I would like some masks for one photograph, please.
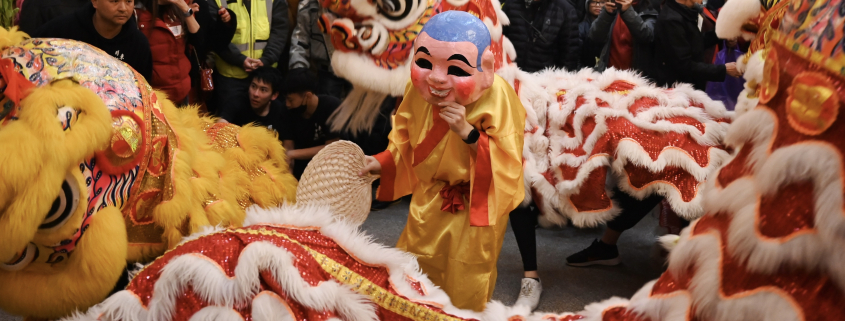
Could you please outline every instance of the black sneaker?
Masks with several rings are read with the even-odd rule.
[[[388,202],[385,202],[374,200],[371,203],[371,211],[377,211],[385,209],[389,207],[394,204],[398,203],[401,199],[399,200],[392,201]]]
[[[581,267],[593,265],[606,265],[611,266],[620,264],[621,262],[619,258],[617,246],[615,245],[607,245],[598,240],[594,240],[592,244],[587,248],[566,258],[567,264],[571,266],[577,266]]]

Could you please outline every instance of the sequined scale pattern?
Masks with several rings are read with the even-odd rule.
[[[532,155],[526,158],[526,178],[531,184],[535,204],[541,204],[542,222],[561,225],[570,219],[576,226],[594,226],[612,218],[618,211],[611,200],[611,193],[615,187],[640,199],[657,193],[666,197],[674,210],[689,220],[702,216],[700,186],[730,156],[721,142],[733,115],[721,103],[712,101],[703,93],[686,86],[666,89],[656,87],[638,76],[621,71],[611,70],[601,74],[584,70],[577,73],[554,71],[534,75],[517,72],[519,94],[532,105],[538,122],[527,127],[525,145]],[[546,95],[536,95],[539,90]]]

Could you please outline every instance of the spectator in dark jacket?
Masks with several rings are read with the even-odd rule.
[[[615,1],[606,1],[604,8],[592,24],[590,31],[590,39],[595,42],[601,42],[605,44],[599,61],[596,67],[596,71],[603,71],[609,67],[613,67],[619,70],[635,70],[641,72],[645,77],[650,77],[652,73],[652,61],[654,34],[654,26],[658,12],[648,0],[619,0]]]
[[[23,3],[20,12],[20,30],[25,32],[31,35],[37,31],[42,25],[54,19],[73,12],[81,8],[92,1],[89,0],[28,0]]]
[[[677,82],[691,83],[696,89],[705,90],[707,81],[724,81],[726,74],[736,77],[740,76],[734,62],[723,65],[716,65],[704,62],[705,48],[711,46],[719,41],[714,32],[702,33],[698,24],[700,12],[703,7],[700,0],[666,0],[664,7],[658,18],[655,29],[656,37],[657,81],[660,85],[669,86]]]
[[[581,42],[578,36],[578,23],[576,11],[570,3],[566,0],[507,0],[502,8],[510,20],[510,25],[504,27],[503,32],[513,44],[517,52],[516,62],[520,69],[529,72],[535,72],[549,67],[564,68],[577,71]]]
[[[592,41],[589,36],[591,27],[593,22],[603,10],[606,0],[586,0],[584,5],[586,13],[579,25],[579,36],[582,40],[582,44],[579,67],[582,68],[596,68],[600,59],[602,51],[605,45],[605,42]]]
[[[289,63],[289,69],[304,68],[309,68],[317,71],[319,85],[318,94],[333,96],[340,99],[344,99],[353,86],[346,80],[336,76],[331,66],[331,57],[334,49],[328,35],[321,32],[319,22],[322,11],[319,0],[300,0],[297,12],[296,25],[291,36],[291,41]]]
[[[93,0],[88,4],[71,14],[55,19],[44,25],[31,35],[32,37],[49,38],[65,38],[85,42],[102,50],[129,65],[148,80],[152,78],[152,62],[150,46],[146,37],[138,30],[134,15],[134,0]]]

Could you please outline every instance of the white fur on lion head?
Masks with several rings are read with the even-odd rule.
[[[755,35],[747,32],[743,32],[742,26],[749,21],[758,17],[762,9],[761,3],[757,0],[728,0],[720,11],[716,24],[716,32],[719,38],[724,39],[735,39],[741,37],[748,41],[753,40]]]

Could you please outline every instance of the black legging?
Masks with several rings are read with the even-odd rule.
[[[523,261],[524,271],[537,271],[536,246],[536,233],[535,229],[538,222],[539,210],[535,207],[519,207],[510,213],[510,220],[521,256]],[[663,197],[659,195],[653,195],[642,200],[638,200],[621,191],[622,190],[615,189],[613,198],[622,210],[618,216],[606,224],[608,228],[621,233],[637,224],[646,215],[655,207],[660,203]]]

